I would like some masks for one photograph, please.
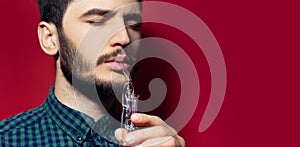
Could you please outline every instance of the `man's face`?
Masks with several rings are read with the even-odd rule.
[[[96,84],[109,84],[113,82],[121,84],[125,82],[125,78],[121,72],[129,70],[130,63],[134,62],[137,55],[138,48],[138,44],[134,45],[129,48],[125,48],[131,43],[140,38],[140,26],[139,24],[141,20],[140,12],[140,8],[136,0],[75,0],[71,2],[66,10],[62,23],[62,34],[60,54],[59,58],[62,70],[65,76],[72,76],[73,80],[75,78],[89,82],[96,80]]]

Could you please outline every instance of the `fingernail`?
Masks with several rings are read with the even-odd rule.
[[[142,147],[142,145],[140,144],[136,146],[134,147]]]
[[[133,114],[131,118],[131,120],[132,118],[134,122],[135,121],[139,122],[141,119],[140,115],[136,114]]]
[[[134,140],[134,136],[129,134],[129,135],[126,136],[125,141],[128,143],[132,142]]]

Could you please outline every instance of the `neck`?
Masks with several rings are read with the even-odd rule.
[[[88,97],[84,95],[75,88],[67,81],[62,72],[60,67],[58,66],[57,65],[56,73],[55,88],[55,92],[54,90],[55,95],[61,103],[73,109],[83,113],[91,117],[96,121],[98,120],[106,114],[108,109],[112,107],[113,101],[112,99],[108,101],[104,102],[101,102],[99,98],[94,98]]]

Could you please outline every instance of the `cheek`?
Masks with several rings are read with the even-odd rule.
[[[64,28],[64,33],[67,38],[69,38],[72,43],[77,47],[79,46],[82,40],[84,40],[84,38],[90,27],[87,24],[79,23],[75,21],[70,20],[69,22],[74,22],[72,23],[65,23]]]
[[[85,34],[83,31],[74,31],[70,33],[65,33],[72,42],[76,48],[76,49],[80,46],[81,46],[82,41]]]
[[[128,30],[128,34],[130,35],[131,42],[130,47],[131,45],[130,50],[129,52],[131,56],[136,57],[138,54],[140,50],[140,45],[141,33],[137,31],[132,30]]]
[[[130,54],[135,57],[138,55],[141,49],[141,41],[139,39],[141,38],[137,37],[134,41],[133,40],[131,44],[130,47],[131,45],[130,50]]]
[[[128,29],[128,33],[132,42],[136,41],[137,40],[141,39],[141,35],[140,31],[139,31]]]

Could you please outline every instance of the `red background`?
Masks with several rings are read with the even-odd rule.
[[[198,133],[198,128],[210,91],[208,66],[201,52],[194,53],[192,48],[198,48],[188,37],[173,28],[156,24],[147,24],[166,28],[152,33],[148,32],[145,36],[158,36],[167,38],[177,43],[184,48],[196,64],[201,82],[201,94],[197,110],[188,124],[180,133],[186,140],[188,146],[223,147],[300,146],[299,138],[300,126],[299,110],[300,100],[299,88],[300,78],[299,60],[300,53],[299,49],[300,31],[299,3],[295,0],[278,1],[268,0],[261,1],[257,0],[246,1],[234,0],[227,1],[221,0],[187,0],[183,1],[165,0],[164,1],[176,4],[185,8],[199,16],[208,26],[214,34],[222,49],[227,66],[228,82],[226,96],[221,110],[217,118],[211,127],[203,133]],[[35,0],[19,0],[17,1],[1,1],[0,17],[1,21],[0,26],[1,47],[0,62],[1,69],[0,76],[1,80],[0,89],[0,116],[0,120],[42,104],[49,91],[49,87],[53,84],[55,72],[53,58],[45,55],[41,50],[38,43],[36,30],[39,19],[38,10]],[[179,93],[174,93],[167,96],[171,97]],[[154,59],[154,63],[161,62]],[[175,81],[174,87],[178,86]],[[160,77],[167,77],[165,74]]]

